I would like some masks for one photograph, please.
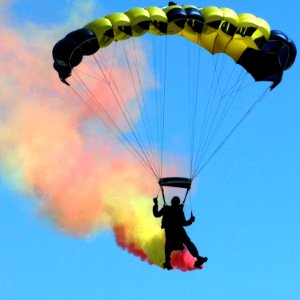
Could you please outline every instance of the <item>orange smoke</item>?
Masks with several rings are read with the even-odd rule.
[[[0,38],[3,42],[0,49],[0,81],[1,85],[0,106],[0,159],[2,174],[15,190],[25,195],[33,195],[39,198],[39,208],[42,213],[53,221],[54,225],[67,234],[78,236],[86,236],[104,229],[110,229],[114,232],[117,244],[131,253],[150,263],[161,266],[164,260],[164,236],[160,226],[160,221],[152,216],[152,197],[158,191],[153,179],[121,145],[103,130],[89,131],[84,127],[89,121],[94,122],[95,116],[93,110],[88,110],[84,104],[76,99],[69,88],[60,83],[51,64],[51,50],[55,41],[48,38],[44,28],[34,34],[43,35],[43,45],[32,45],[28,40],[11,29],[3,25],[0,29]],[[190,270],[194,259],[185,252],[173,258],[174,265],[183,270]],[[121,83],[128,75],[123,68],[116,76]],[[122,85],[126,99],[130,99],[133,94]],[[110,94],[106,94],[105,101],[110,104]]]

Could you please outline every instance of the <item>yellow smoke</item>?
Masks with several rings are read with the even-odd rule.
[[[22,34],[13,28],[3,24],[0,30],[0,38],[3,42],[0,51],[0,82],[1,86],[0,103],[0,155],[1,173],[15,190],[26,195],[34,196],[39,199],[39,209],[46,217],[51,219],[54,225],[68,234],[79,236],[86,236],[105,229],[112,229],[120,246],[147,261],[161,266],[163,261],[164,239],[163,233],[160,229],[160,221],[152,216],[152,197],[157,191],[156,183],[143,167],[114,139],[103,130],[93,132],[83,129],[87,122],[95,119],[95,114],[73,96],[69,88],[60,83],[52,67],[51,56],[52,45],[61,37],[55,35],[63,29],[57,27],[48,31],[34,24],[30,24],[31,34],[27,37],[23,26]],[[115,74],[124,90],[125,101],[132,97],[132,91],[126,89],[126,84],[122,82],[129,74],[123,69]]]

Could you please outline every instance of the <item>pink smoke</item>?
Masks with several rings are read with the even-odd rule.
[[[39,209],[46,217],[51,219],[54,225],[67,234],[78,236],[85,236],[106,229],[114,230],[117,244],[131,253],[150,263],[161,266],[164,259],[164,237],[158,220],[152,217],[152,198],[157,191],[156,183],[144,168],[110,135],[104,131],[93,132],[84,129],[87,122],[95,119],[95,111],[87,109],[85,104],[77,99],[68,87],[60,83],[55,72],[52,68],[51,51],[54,41],[46,36],[42,29],[36,33],[44,34],[42,44],[32,45],[29,40],[12,29],[3,25],[0,29],[0,38],[3,42],[0,51],[0,74],[1,86],[0,107],[0,161],[3,173],[12,188],[25,195],[34,195],[39,198]],[[113,74],[121,84],[125,101],[132,99],[132,91],[123,80],[129,75],[125,68],[120,69]],[[182,270],[190,270],[194,259],[185,252],[177,255],[173,259],[174,265]],[[111,95],[106,93],[103,101],[109,105]],[[118,118],[118,112],[111,106],[108,110]]]

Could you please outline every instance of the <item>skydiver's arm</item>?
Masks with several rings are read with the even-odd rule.
[[[189,220],[187,220],[184,218],[183,226],[190,226],[195,220],[195,218],[191,212],[191,216]]]
[[[154,203],[153,210],[153,215],[158,218],[159,217],[161,217],[163,215],[164,207],[161,208],[161,210],[158,210],[158,205],[157,198],[155,198],[153,199]]]

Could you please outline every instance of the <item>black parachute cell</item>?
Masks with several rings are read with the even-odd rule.
[[[263,50],[268,51],[274,51],[274,48],[277,47],[276,51],[278,52],[280,57],[279,58],[281,62],[284,69],[285,70],[286,70],[291,67],[295,60],[297,53],[297,49],[293,41],[285,34],[281,31],[277,30],[272,30],[271,33],[269,40],[270,41],[278,42],[281,41],[281,43],[279,43],[275,46],[273,44],[273,48],[267,50],[268,44],[264,44]],[[287,57],[286,55],[285,51],[286,53],[287,51]]]
[[[78,44],[73,39],[69,38],[64,38],[56,43],[54,47],[52,52],[53,58],[56,64],[63,66],[73,67],[78,65],[81,62],[83,54],[80,48],[78,48]]]
[[[175,7],[167,12],[168,22],[174,22],[179,28],[183,29],[185,25],[187,19],[187,15],[185,9],[181,8],[179,8]]]
[[[247,48],[242,55],[238,61],[238,63],[244,67],[253,77],[257,81],[272,81],[278,84],[282,77],[283,71],[280,64],[277,53],[259,51],[251,48]]]
[[[62,66],[58,64],[55,61],[53,64],[53,68],[57,71],[62,82],[67,83],[65,84],[69,85],[65,80],[69,77],[70,77],[72,72],[72,68],[68,66]]]
[[[73,31],[66,36],[66,38],[70,38],[74,40],[80,48],[82,52],[83,55],[91,55],[95,53],[99,50],[99,45],[96,37],[94,33],[86,28],[82,28],[77,30]]]
[[[91,55],[97,52],[99,48],[98,42],[96,37],[94,33],[87,29],[83,28],[71,32],[64,38],[56,43],[52,51],[54,62],[54,68],[59,74],[60,79],[65,83],[66,83],[65,79],[71,76],[72,68],[80,64],[82,60],[84,55]]]
[[[78,65],[82,60],[83,55],[81,49],[76,46],[78,46],[76,42],[72,39],[70,38],[64,38],[56,43],[52,51],[53,58],[54,60],[54,65],[53,63],[54,68],[58,73],[61,80],[65,83],[65,79],[71,76],[71,72],[73,67]]]
[[[277,86],[280,82],[283,76],[283,72],[292,65],[295,60],[296,54],[296,48],[294,43],[289,39],[282,32],[278,31],[271,31],[270,39],[266,42],[261,50],[256,50],[251,48],[247,48],[238,60],[238,64],[242,65],[253,77],[257,81],[273,81],[272,89]]]
[[[195,8],[191,7],[189,7],[184,10],[186,10],[187,18],[187,23],[189,27],[193,29],[193,31],[197,33],[201,33],[204,25],[204,17],[203,17],[201,12]]]

